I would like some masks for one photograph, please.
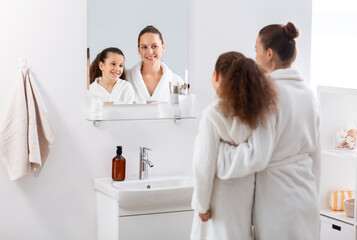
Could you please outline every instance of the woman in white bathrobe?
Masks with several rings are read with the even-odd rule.
[[[195,141],[193,160],[194,174],[194,191],[192,201],[192,207],[195,211],[191,234],[191,239],[231,240],[242,239],[246,240],[253,239],[251,225],[255,177],[254,173],[241,178],[226,180],[221,180],[215,177],[219,145],[220,141],[225,141],[237,145],[246,141],[251,134],[252,130],[260,124],[264,124],[268,116],[275,112],[278,100],[277,88],[271,79],[266,77],[263,72],[252,59],[248,59],[238,52],[228,52],[218,56],[212,80],[212,84],[219,97],[203,111],[198,134]]]
[[[165,47],[162,35],[158,29],[150,25],[144,28],[140,33],[138,39],[138,51],[141,57],[142,61],[138,62],[134,67],[127,71],[127,79],[133,85],[136,96],[136,102],[139,103],[162,102],[168,102],[170,97],[170,86],[172,90],[174,85],[181,85],[184,83],[181,77],[171,71],[161,60]]]
[[[124,55],[120,49],[116,48],[107,48],[98,54],[96,58],[91,65],[90,70],[90,87],[89,92],[94,95],[100,97],[104,103],[111,104],[129,104],[133,103],[135,96],[134,91],[130,83],[124,80],[125,78],[124,67],[125,59]]]
[[[253,221],[255,228],[255,238],[263,240],[289,239],[298,240],[319,240],[319,216],[318,193],[320,173],[320,135],[319,110],[313,92],[305,83],[300,73],[290,67],[296,56],[295,38],[300,34],[293,24],[289,22],[287,25],[270,25],[263,28],[259,33],[256,43],[256,60],[260,65],[275,81],[279,89],[279,110],[276,116],[270,118],[266,126],[258,126],[253,132],[247,143],[243,143],[236,147],[225,143],[220,143],[219,158],[217,168],[217,176],[221,179],[229,179],[242,178],[256,172],[256,182]]]

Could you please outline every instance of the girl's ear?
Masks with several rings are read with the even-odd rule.
[[[219,79],[219,73],[215,70],[213,74],[213,81],[216,83],[218,83]]]
[[[162,48],[164,52],[165,49],[165,44],[162,44]]]
[[[99,65],[99,69],[102,70],[103,70],[103,64],[100,60]]]
[[[219,82],[220,76],[219,78],[219,74],[216,70],[213,72],[212,79],[212,85],[217,94],[218,94]]]

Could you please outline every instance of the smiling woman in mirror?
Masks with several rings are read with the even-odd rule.
[[[163,54],[165,49],[165,46],[162,35],[158,29],[151,25],[144,28],[140,33],[138,37],[138,51],[141,57],[141,61],[137,63],[134,67],[127,71],[127,79],[133,86],[136,96],[135,102],[139,103],[162,102],[169,102],[171,87],[178,84],[182,85],[184,83],[181,77],[171,71],[161,60]]]
[[[105,48],[102,52],[98,54],[96,58],[92,63],[90,67],[90,87],[89,92],[101,98],[105,104],[129,104],[134,102],[135,94],[132,85],[128,82],[124,80],[125,76],[124,68],[125,58],[123,53],[120,49],[116,48]]]

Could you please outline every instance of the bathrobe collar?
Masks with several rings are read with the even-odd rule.
[[[124,80],[120,78],[117,79],[116,83],[115,83],[111,93],[105,88],[101,85],[99,83],[102,79],[102,77],[97,77],[93,83],[92,84],[96,86],[98,90],[109,96],[115,95],[119,92],[117,91],[121,91],[121,87],[120,86]]]
[[[162,62],[161,61],[161,66],[163,70],[163,74],[161,78],[152,95],[151,97],[150,95],[141,74],[142,61],[139,61],[133,68],[132,74],[133,80],[134,85],[135,85],[139,95],[142,96],[138,98],[140,98],[144,97],[146,99],[160,99],[162,95],[169,91],[169,85],[168,83],[172,77],[173,74],[171,70]]]
[[[270,77],[275,80],[289,80],[304,81],[304,79],[302,76],[296,69],[289,68],[287,69],[278,69],[270,73]]]

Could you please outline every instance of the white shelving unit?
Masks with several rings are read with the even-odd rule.
[[[340,129],[349,129],[356,128],[354,121],[357,121],[357,109],[355,110],[357,103],[357,89],[350,89],[318,86],[318,97],[321,108],[321,136],[322,146],[321,167],[320,200],[321,240],[357,240],[357,235],[356,208],[354,218],[347,217],[344,211],[333,211],[329,206],[329,197],[331,192],[338,190],[354,190],[356,193],[357,159],[357,153],[340,151],[334,150],[335,142],[335,134]]]
[[[333,150],[323,150],[322,153],[322,170],[321,174],[320,205],[321,209],[320,212],[323,216],[338,220],[348,224],[354,225],[354,219],[346,216],[345,211],[332,211],[328,204],[329,195],[331,191],[340,190],[354,190],[356,185],[355,184],[356,169],[355,169],[357,161],[356,154],[354,153],[349,153],[337,152]]]
[[[341,221],[348,224],[353,225],[354,223],[354,219],[346,216],[344,212],[342,211],[334,211],[330,209],[321,209],[320,212],[321,215],[330,218],[335,219],[339,221]]]
[[[357,158],[357,153],[351,152],[340,151],[338,150],[339,151],[333,150],[322,150],[322,154],[325,155],[326,155],[340,159],[346,159]]]

